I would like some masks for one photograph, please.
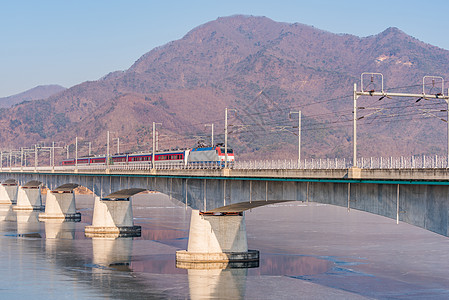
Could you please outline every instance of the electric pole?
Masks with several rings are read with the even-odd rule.
[[[295,111],[290,111],[289,116],[290,118],[292,114],[298,114],[298,169],[300,168],[301,156],[301,111],[293,112]]]
[[[236,111],[236,109],[231,109],[225,108],[225,159],[224,168],[227,168],[228,160],[228,153],[227,149],[228,149],[227,145],[228,135],[228,111]]]
[[[152,153],[152,169],[155,169],[155,159],[156,141],[156,125],[162,125],[162,123],[159,123],[153,122],[153,130]]]

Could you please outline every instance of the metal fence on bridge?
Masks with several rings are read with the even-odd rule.
[[[362,158],[358,159],[358,167],[366,169],[421,169],[444,168],[448,168],[448,160],[446,156],[431,156],[421,155],[423,156],[399,157],[394,157]]]
[[[357,161],[357,167],[365,169],[408,169],[441,168],[448,168],[447,156],[424,156],[400,157],[381,157],[359,158]],[[235,161],[233,169],[346,169],[352,167],[353,165],[351,160],[336,158],[335,159],[327,158],[325,159],[308,159],[301,161],[298,167],[298,160],[276,160],[254,161]]]
[[[257,170],[284,169],[288,170],[299,169],[346,169],[352,167],[352,161],[344,158],[326,158],[324,159],[306,159],[301,161],[299,165],[297,160],[269,160],[247,161],[234,161],[229,167],[233,169],[242,170]],[[448,168],[447,156],[423,156],[401,157],[381,157],[359,158],[357,162],[357,166],[364,169],[417,169]],[[89,172],[109,170],[114,171],[148,171],[152,169],[151,164],[145,163],[134,163],[130,164],[116,164],[110,165],[98,164],[71,166],[59,166],[19,167],[15,166],[11,167],[2,167],[2,171],[66,171],[89,171]],[[223,169],[222,163],[208,162],[206,163],[184,164],[162,163],[155,166],[156,170],[183,170],[206,169]]]
[[[230,168],[238,170],[286,170],[305,169],[309,170],[332,169],[346,169],[352,167],[352,161],[344,158],[334,158],[316,159],[303,159],[298,167],[298,160],[262,160],[236,161],[230,164]],[[431,156],[421,155],[423,156],[399,157],[379,157],[359,158],[357,162],[358,167],[364,169],[435,169],[448,168],[447,156]],[[107,166],[102,164],[98,164],[71,166],[58,166],[20,167],[15,166],[11,167],[3,167],[1,171],[72,171],[76,170],[81,171],[103,171],[107,169],[118,172],[121,171],[147,171],[151,170],[151,164],[145,163],[134,163],[132,164],[115,164]],[[184,164],[163,163],[155,165],[157,170],[184,170],[207,169],[223,169],[223,164],[214,162],[204,162],[206,163]]]

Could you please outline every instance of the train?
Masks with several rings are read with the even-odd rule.
[[[155,165],[165,165],[163,166],[171,165],[186,166],[189,164],[214,163],[220,165],[224,165],[226,155],[225,152],[225,147],[218,145],[211,147],[201,147],[185,149],[169,150],[159,151],[155,153],[154,161]],[[126,153],[111,155],[109,158],[109,164],[113,165],[132,164],[152,164],[152,153],[148,152],[141,152],[139,153]],[[97,165],[106,164],[106,155],[101,156],[97,156],[63,159],[62,164],[63,166],[84,165]],[[233,163],[235,158],[233,149],[227,148],[227,160],[229,164]]]

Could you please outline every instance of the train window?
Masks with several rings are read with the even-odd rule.
[[[224,147],[220,147],[220,149],[221,153],[225,153],[225,148]],[[233,149],[227,149],[227,153],[233,153]]]

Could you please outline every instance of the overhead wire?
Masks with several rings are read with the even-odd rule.
[[[304,115],[305,119],[312,123],[302,125],[302,129],[309,131],[322,130],[327,129],[332,130],[337,128],[348,127],[352,126],[352,121],[353,108],[349,107],[346,109],[322,113],[310,114]],[[266,128],[256,128],[261,125],[255,123],[249,124],[240,124],[246,126],[246,129],[231,132],[230,135],[238,136],[249,133],[256,134],[271,134],[272,126],[284,126],[291,125],[292,121],[286,119],[284,120],[265,120],[263,124]],[[414,117],[416,119],[423,119],[432,118],[429,116],[422,116],[422,112],[416,112],[414,113],[407,113],[386,115],[382,114],[373,119],[371,124],[378,124],[378,122],[389,123],[410,120]],[[364,109],[377,109],[382,108],[386,110],[397,110],[418,107],[432,108],[441,103],[436,103],[418,104],[414,103],[397,105],[398,101],[387,106],[374,105],[378,103],[378,99],[373,98],[372,102],[364,106]],[[310,102],[303,104],[286,107],[276,106],[275,112],[279,113],[286,112],[297,109],[304,109],[311,106],[353,98],[352,92],[351,94]],[[177,133],[175,137],[159,137],[159,142],[171,144],[185,144],[194,142],[199,135],[207,137],[206,133],[191,132],[186,135],[185,133]],[[238,110],[237,115],[241,115],[245,117],[272,116],[273,112],[268,110],[261,111],[261,108],[253,107],[248,106],[244,111]],[[224,125],[224,118],[216,118],[216,117],[189,124],[194,128],[202,126],[206,123],[216,123]],[[391,91],[422,86],[421,84],[412,85],[389,88],[389,91]],[[324,118],[327,117],[333,117],[337,119],[324,122],[312,121],[317,118]],[[270,96],[264,91],[255,97],[264,96],[273,102]],[[224,133],[219,133],[214,136],[219,139],[223,137]],[[135,143],[134,146],[149,146],[148,143],[139,144]],[[231,128],[237,125],[235,121],[231,121]],[[366,123],[366,118],[358,124],[363,125]],[[231,115],[229,120],[239,119]],[[259,110],[255,112],[250,112],[250,110]],[[172,131],[171,127],[167,129]],[[164,130],[163,126],[160,131]],[[148,137],[149,141],[152,138]]]

